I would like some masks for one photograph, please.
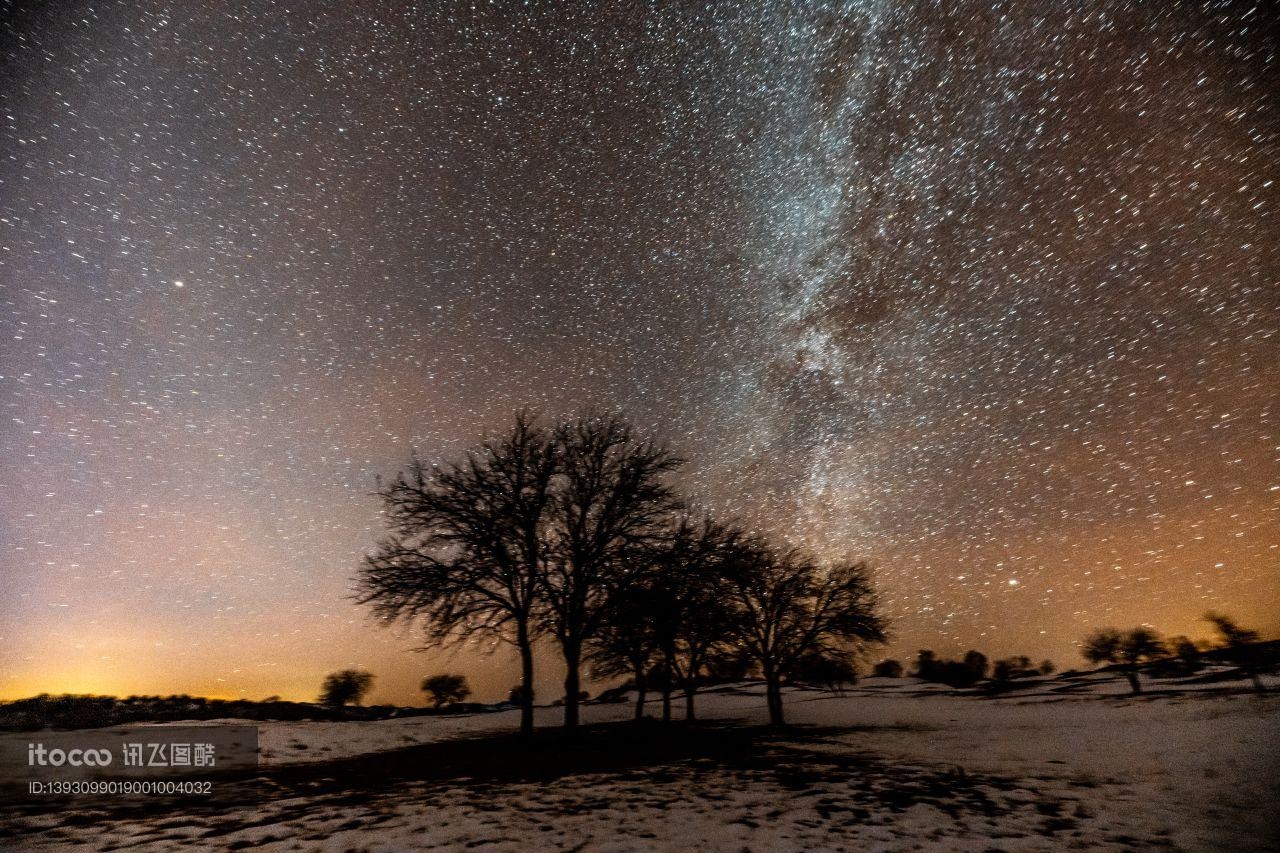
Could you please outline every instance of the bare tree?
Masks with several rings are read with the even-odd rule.
[[[1156,632],[1144,626],[1140,626],[1123,633],[1111,628],[1097,630],[1085,640],[1082,653],[1086,660],[1094,664],[1105,663],[1121,664],[1134,695],[1142,693],[1138,672],[1141,664],[1165,655],[1165,649]]]
[[[1124,636],[1119,649],[1121,660],[1125,665],[1132,689],[1135,694],[1141,692],[1138,677],[1138,671],[1141,664],[1166,655],[1166,651],[1157,633],[1149,628],[1141,626],[1130,630]]]
[[[437,674],[423,679],[420,689],[430,695],[436,709],[440,708],[444,705],[463,701],[472,694],[464,675],[455,674]]]
[[[1081,653],[1085,660],[1095,665],[1105,663],[1116,663],[1119,659],[1119,648],[1122,641],[1122,634],[1114,628],[1104,628],[1096,630],[1083,641]]]
[[[634,717],[638,720],[643,718],[649,684],[648,673],[654,662],[657,649],[656,617],[661,602],[665,599],[651,572],[637,572],[629,577],[627,583],[614,591],[605,604],[605,612],[595,636],[589,641],[586,654],[593,677],[631,676],[637,694]]]
[[[695,698],[704,668],[715,651],[726,646],[732,640],[737,615],[731,603],[727,568],[742,534],[733,529],[717,523],[707,516],[697,518],[683,511],[675,521],[670,536],[664,540],[657,558],[659,589],[664,593],[658,624],[658,645],[669,675],[668,684],[679,683],[684,692],[686,721],[695,719]],[[664,704],[664,718],[669,718],[669,709]]]
[[[364,696],[372,687],[374,676],[368,671],[349,669],[329,674],[324,680],[319,700],[322,704],[334,707],[340,707],[350,704],[360,705]]]
[[[522,411],[506,438],[482,443],[459,463],[428,468],[415,459],[409,470],[379,491],[390,533],[366,559],[358,577],[357,601],[372,605],[375,614],[386,621],[421,621],[431,640],[445,644],[489,636],[516,644],[522,666],[521,730],[526,736],[533,732],[533,616],[547,554],[546,530],[553,481],[558,469],[556,447],[549,434]]]
[[[552,524],[550,557],[540,566],[545,606],[541,612],[546,630],[558,641],[566,665],[564,723],[570,730],[578,725],[581,666],[586,643],[598,634],[610,596],[625,583],[629,568],[648,545],[660,535],[661,523],[675,502],[664,478],[682,462],[661,444],[638,437],[630,425],[619,416],[587,416],[557,426],[554,439],[562,470],[550,506]]]
[[[738,640],[757,661],[766,684],[766,695],[771,724],[784,723],[781,684],[803,656],[817,652],[839,656],[868,643],[879,643],[885,640],[885,624],[876,612],[877,604],[864,563],[843,562],[824,569],[811,557],[796,551],[777,553],[757,542],[749,546],[739,546],[730,570],[730,597],[738,613]]]
[[[1203,618],[1213,625],[1228,655],[1228,660],[1238,666],[1242,672],[1251,679],[1257,692],[1266,693],[1260,677],[1260,655],[1255,647],[1261,637],[1257,631],[1240,627],[1233,619],[1223,614],[1208,611]]]
[[[604,617],[588,649],[594,674],[630,674],[638,691],[635,718],[643,717],[645,696],[651,684],[661,691],[663,721],[671,720],[671,692],[678,685],[685,693],[685,720],[695,719],[695,696],[705,668],[717,651],[729,651],[735,623],[733,610],[728,601],[723,564],[739,534],[705,516],[697,517],[682,508],[669,520],[667,529],[635,553],[640,568],[630,570],[604,604]],[[656,667],[657,678],[649,677]]]

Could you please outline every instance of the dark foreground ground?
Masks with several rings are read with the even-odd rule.
[[[0,844],[9,849],[160,850],[176,849],[365,850],[794,850],[1280,850],[1277,778],[1259,769],[1276,766],[1266,751],[1275,747],[1276,703],[1239,697],[1220,701],[1072,702],[1041,707],[949,698],[841,698],[814,696],[795,699],[796,726],[780,730],[725,716],[751,697],[725,697],[720,719],[688,725],[593,723],[572,739],[550,728],[526,744],[504,729],[350,757],[264,767],[255,791],[238,791],[225,803],[154,801],[140,805],[81,801],[58,807],[8,804],[0,821]],[[857,726],[817,722],[858,716],[868,721]]]

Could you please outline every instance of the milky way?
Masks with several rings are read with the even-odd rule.
[[[262,3],[3,4],[0,147],[0,538],[0,695],[56,690],[310,696],[327,668],[359,664],[380,673],[383,698],[408,699],[428,660],[407,651],[418,638],[377,628],[347,598],[355,566],[379,529],[373,482],[408,459],[454,455],[528,404],[550,417],[589,406],[621,408],[689,456],[684,483],[702,502],[823,555],[868,557],[894,626],[893,652],[986,650],[1079,662],[1072,643],[1093,625],[1150,623],[1162,631],[1204,636],[1203,611],[1222,608],[1270,634],[1280,629],[1279,269],[1275,236],[1280,154],[1275,14],[1262,3],[809,3],[623,4],[588,12],[544,5],[361,4],[326,10]],[[509,659],[452,657],[486,696],[512,683]]]

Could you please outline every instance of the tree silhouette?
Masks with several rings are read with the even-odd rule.
[[[872,674],[877,677],[896,678],[900,678],[904,671],[901,663],[894,659],[887,659],[878,663],[874,666]]]
[[[1185,667],[1191,668],[1198,662],[1201,656],[1201,651],[1195,642],[1185,635],[1179,635],[1168,640],[1167,644],[1172,654],[1180,660]]]
[[[1111,628],[1097,630],[1085,640],[1082,653],[1086,660],[1094,664],[1105,663],[1121,664],[1128,679],[1134,696],[1142,692],[1138,672],[1142,663],[1161,657],[1166,653],[1157,633],[1149,628],[1139,626],[1123,633]]]
[[[686,719],[694,718],[694,696],[704,667],[729,636],[734,617],[724,600],[724,584],[719,564],[723,557],[723,547],[736,535],[707,518],[696,519],[682,510],[669,521],[665,532],[651,539],[647,547],[635,550],[635,566],[621,578],[605,603],[600,625],[587,650],[594,675],[631,675],[638,693],[634,716],[641,719],[648,687],[658,687],[663,697],[663,720],[670,721],[670,695],[677,682],[686,690]]]
[[[1113,628],[1105,628],[1096,630],[1086,638],[1083,643],[1081,653],[1085,660],[1096,665],[1103,663],[1116,663],[1119,659],[1119,648],[1122,641],[1122,636],[1119,631]]]
[[[741,681],[749,677],[754,665],[752,658],[748,653],[731,643],[713,649],[704,666],[705,678],[706,682],[716,684]]]
[[[999,660],[993,665],[991,678],[995,681],[1004,682],[1019,678],[1023,678],[1040,674],[1039,668],[1033,665],[1029,657],[1020,655]]]
[[[661,593],[655,620],[657,644],[670,684],[679,683],[685,694],[685,720],[695,719],[695,697],[704,668],[717,649],[725,647],[736,625],[736,614],[730,603],[727,568],[741,534],[706,517],[696,519],[687,513],[679,513],[669,534],[659,540],[654,561],[656,586]],[[669,698],[664,698],[664,719],[670,719]]]
[[[988,658],[981,652],[974,650],[967,651],[963,660],[939,659],[932,650],[925,649],[918,652],[915,667],[915,676],[927,681],[943,683],[953,687],[970,687],[985,678],[988,666]]]
[[[638,693],[634,717],[642,718],[646,692],[650,686],[659,688],[663,699],[663,720],[669,722],[671,693],[678,684],[685,691],[687,721],[695,718],[694,698],[704,670],[727,646],[734,624],[734,611],[727,605],[723,564],[738,534],[706,517],[696,518],[683,509],[669,519],[666,529],[634,553],[637,564],[619,581],[603,606],[603,617],[587,651],[594,675],[631,675]]]
[[[982,680],[987,677],[989,662],[987,656],[976,650],[969,650],[964,657],[962,663],[970,679],[970,683],[975,683]]]
[[[1126,666],[1132,690],[1136,694],[1140,692],[1140,686],[1138,678],[1138,670],[1141,663],[1163,656],[1166,652],[1157,632],[1142,626],[1129,630],[1123,637],[1119,650],[1120,658]]]
[[[1013,678],[1014,666],[1012,662],[1008,659],[1001,659],[996,661],[992,669],[991,677],[994,682],[1007,682]]]
[[[655,656],[655,660],[646,675],[646,682],[650,687],[658,692],[661,700],[661,718],[664,723],[669,723],[672,718],[672,694],[676,687],[674,674],[668,657],[660,653]]]
[[[800,656],[792,670],[791,680],[799,683],[820,686],[834,693],[842,694],[844,686],[856,684],[858,676],[857,668],[851,655],[836,656],[826,652],[815,652]]]
[[[1260,677],[1261,656],[1256,648],[1260,638],[1258,632],[1240,627],[1234,620],[1223,614],[1208,611],[1203,618],[1213,625],[1227,653],[1227,660],[1239,667],[1241,671],[1251,679],[1257,692],[1266,693]]]
[[[935,653],[931,650],[925,649],[920,649],[917,654],[914,670],[912,674],[916,677],[928,681],[936,680],[936,671],[939,661]]]
[[[319,700],[321,704],[333,707],[340,707],[350,704],[360,705],[363,697],[372,687],[374,676],[366,671],[350,669],[328,674],[323,682]]]
[[[803,656],[817,652],[840,656],[867,643],[882,642],[885,638],[884,623],[876,612],[876,599],[863,563],[842,562],[824,569],[812,558],[797,551],[775,552],[759,543],[738,543],[733,560],[728,565],[730,599],[738,613],[737,639],[758,663],[765,682],[770,721],[775,725],[785,722],[780,686]]]
[[[582,659],[587,642],[595,637],[606,615],[608,598],[625,583],[629,565],[661,534],[661,522],[674,506],[674,496],[664,480],[682,461],[662,445],[638,437],[630,425],[617,415],[591,415],[556,426],[555,440],[560,466],[559,483],[548,506],[553,527],[551,554],[539,567],[545,605],[540,612],[545,629],[558,641],[566,665],[564,725],[571,730],[578,725]]]
[[[437,710],[444,705],[463,701],[472,693],[464,676],[456,674],[438,674],[424,678],[419,688],[430,696]]]
[[[656,585],[653,573],[637,572],[604,603],[605,610],[598,630],[588,645],[586,655],[593,677],[602,678],[629,675],[637,692],[634,716],[637,720],[643,718],[649,683],[649,671],[653,664],[657,649],[655,615],[665,596]]]
[[[430,639],[447,644],[487,636],[514,643],[520,653],[523,683],[528,687],[521,700],[521,732],[532,734],[533,616],[547,554],[544,532],[553,481],[558,469],[556,448],[550,436],[521,411],[511,431],[501,440],[483,442],[459,463],[428,468],[414,458],[410,470],[379,491],[390,533],[366,559],[359,575],[357,601],[372,605],[375,614],[386,621],[421,621]]]

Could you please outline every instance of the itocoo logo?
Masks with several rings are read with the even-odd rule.
[[[106,749],[73,749],[65,751],[57,748],[47,749],[43,743],[28,743],[28,766],[105,766],[112,764],[112,753]]]

